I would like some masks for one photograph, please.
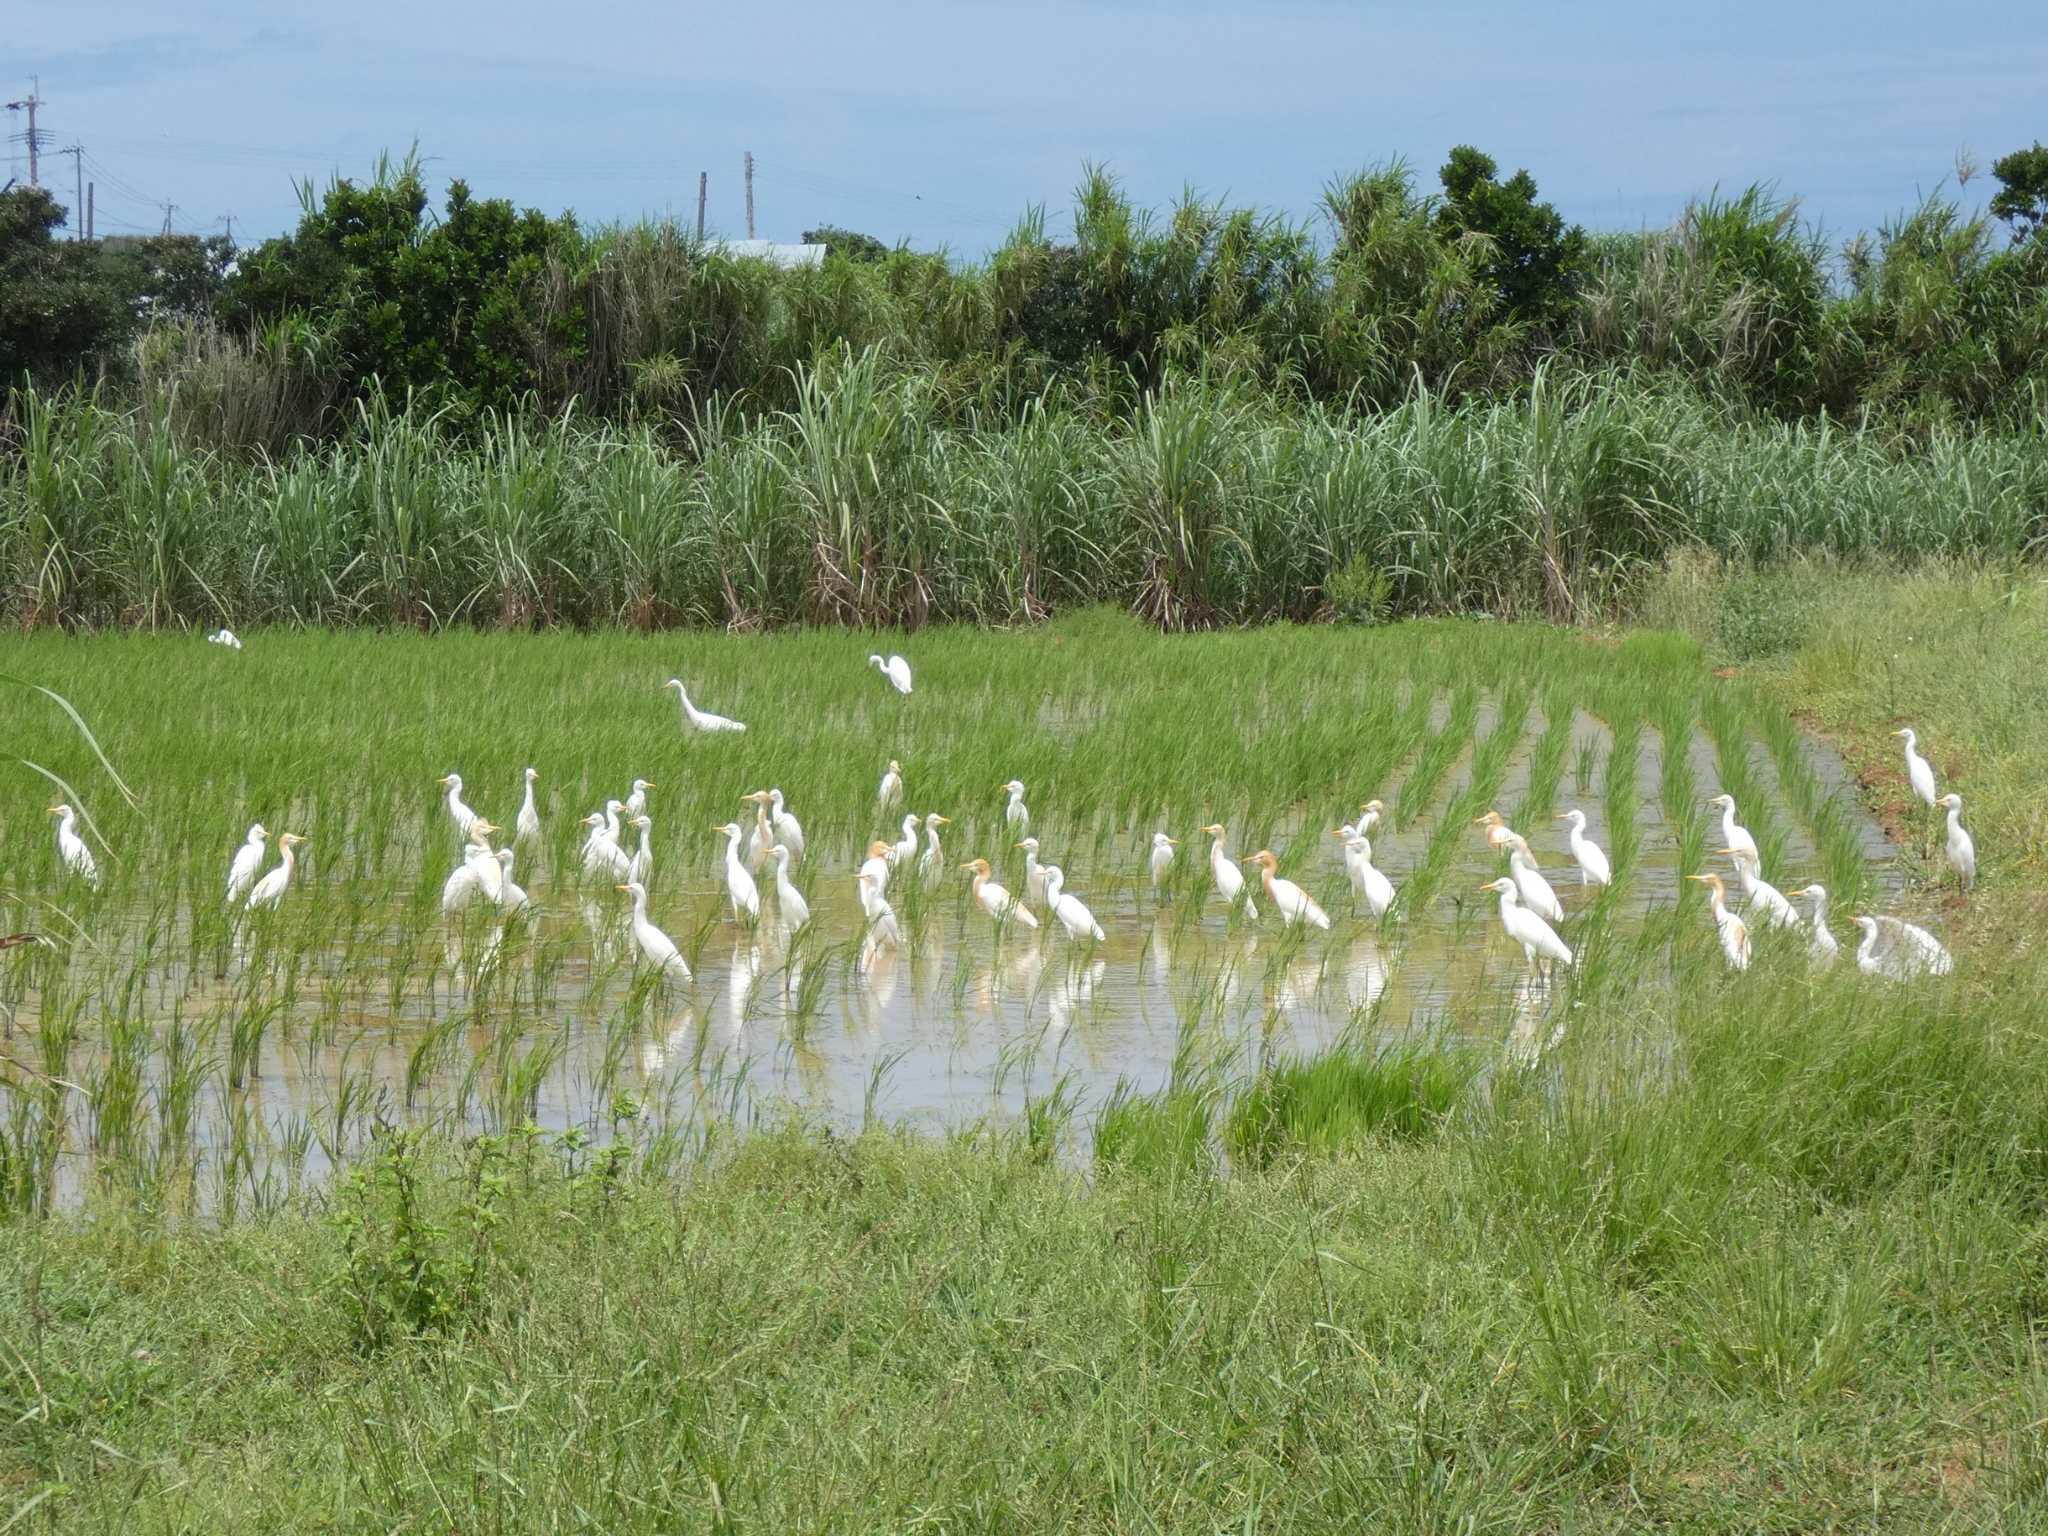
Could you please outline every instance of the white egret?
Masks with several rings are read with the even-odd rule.
[[[860,867],[859,873],[873,881],[878,894],[885,892],[891,871],[891,845],[878,839],[870,842],[866,851],[868,855]]]
[[[582,861],[584,873],[592,877],[601,876],[621,883],[631,875],[630,859],[619,844],[616,822],[602,813],[594,813],[581,823],[593,829],[584,847]]]
[[[889,809],[901,803],[904,791],[900,762],[891,759],[879,784],[877,796],[878,805],[883,809]]]
[[[1355,899],[1364,901],[1376,918],[1383,918],[1395,900],[1396,892],[1391,880],[1373,865],[1370,840],[1357,830],[1347,837],[1342,836],[1342,828],[1331,834],[1342,838],[1346,873]]]
[[[902,933],[895,913],[884,897],[880,885],[865,870],[855,878],[867,927],[865,948],[901,947]]]
[[[1733,859],[1745,896],[1744,911],[1753,915],[1760,912],[1772,928],[1783,930],[1797,929],[1805,926],[1796,910],[1783,893],[1762,878],[1758,861],[1751,855],[1735,847],[1716,851]]]
[[[771,788],[769,792],[770,818],[778,845],[789,846],[794,861],[801,862],[805,853],[805,836],[799,820],[787,810],[784,796],[780,788]]]
[[[736,821],[713,827],[714,832],[724,835],[728,840],[725,864],[726,886],[736,920],[759,921],[760,899],[755,881],[742,862],[739,853],[742,829]]]
[[[625,882],[615,888],[630,895],[632,906],[631,929],[639,955],[666,980],[686,983],[691,980],[691,972],[678,947],[668,935],[650,921],[647,915],[647,890],[639,882]]]
[[[1020,837],[1029,834],[1030,814],[1024,802],[1025,785],[1020,781],[1013,779],[998,786],[1000,790],[1005,791],[1009,797],[1005,812],[1006,825],[1013,834]]]
[[[1039,841],[1034,837],[1027,837],[1013,846],[1025,852],[1025,886],[1024,899],[1032,903],[1042,905],[1046,902],[1045,866],[1038,861]]]
[[[767,790],[750,793],[742,797],[743,801],[753,804],[755,808],[754,826],[748,835],[746,862],[750,869],[757,870],[763,868],[776,841],[773,827],[769,819],[767,809],[769,798]]]
[[[465,866],[474,872],[479,892],[494,905],[502,901],[503,869],[490,845],[490,835],[502,829],[480,817],[472,823],[469,842],[465,850]]]
[[[1227,853],[1227,831],[1220,823],[1200,829],[1211,837],[1210,862],[1213,885],[1216,893],[1228,907],[1235,907],[1242,898],[1246,918],[1255,920],[1257,916],[1256,906],[1247,892],[1243,872]]]
[[[1040,927],[1035,916],[1003,887],[990,879],[991,869],[987,859],[977,859],[957,866],[960,870],[972,872],[972,894],[999,926],[1011,920],[1031,929]]]
[[[499,850],[496,856],[502,871],[501,888],[498,903],[501,910],[514,913],[530,910],[531,904],[526,891],[514,882],[513,873],[515,854],[511,846]]]
[[[892,654],[885,658],[879,655],[872,654],[867,658],[869,663],[875,666],[900,695],[909,695],[912,691],[912,675],[909,663],[900,655]]]
[[[1363,803],[1360,808],[1360,815],[1355,828],[1358,835],[1367,836],[1380,821],[1384,815],[1385,807],[1379,799],[1375,798]]]
[[[1561,814],[1558,819],[1569,822],[1568,845],[1581,870],[1582,886],[1608,886],[1612,879],[1611,865],[1605,852],[1584,834],[1588,819],[1582,810],[1574,808]]]
[[[727,733],[743,733],[747,728],[744,723],[716,714],[698,710],[691,701],[683,684],[679,679],[671,678],[663,686],[678,691],[684,731],[708,734]]]
[[[1894,918],[1859,915],[1854,920],[1864,932],[1855,957],[1861,972],[1901,982],[1925,975],[1945,975],[1953,971],[1953,958],[1940,941],[1922,927]]]
[[[1721,807],[1722,823],[1722,841],[1727,849],[1746,851],[1761,867],[1761,858],[1757,843],[1749,831],[1736,823],[1736,802],[1730,794],[1722,793],[1709,800],[1707,804]]]
[[[231,906],[242,900],[254,882],[265,857],[268,832],[260,822],[250,825],[245,841],[236,851],[232,860],[227,882],[225,902]]]
[[[1726,962],[1731,969],[1745,972],[1751,960],[1751,946],[1748,927],[1738,915],[1728,910],[1725,904],[1725,885],[1719,876],[1714,874],[1695,874],[1686,876],[1688,880],[1708,885],[1711,914]]]
[[[1324,930],[1331,928],[1330,919],[1302,887],[1287,879],[1277,876],[1277,857],[1269,850],[1261,850],[1242,861],[1261,868],[1263,887],[1268,898],[1280,912],[1284,927],[1303,923]]]
[[[938,813],[928,813],[924,819],[925,845],[918,859],[919,874],[925,887],[932,890],[942,881],[944,869],[943,856],[938,830],[939,826],[950,825],[950,819]]]
[[[656,786],[652,781],[636,778],[632,782],[629,794],[623,803],[623,811],[628,821],[645,813],[647,801],[646,791]]]
[[[224,626],[218,630],[209,634],[205,637],[208,642],[237,650],[243,649],[243,642],[230,630]]]
[[[50,808],[47,814],[57,818],[56,843],[59,858],[64,867],[86,880],[88,884],[96,889],[100,880],[99,871],[91,851],[76,831],[77,814],[69,805],[61,803]]]
[[[772,851],[774,865],[779,916],[786,927],[793,932],[807,924],[810,915],[808,904],[790,880],[789,871],[792,855],[787,844],[777,844]]]
[[[918,818],[914,813],[905,815],[902,820],[899,839],[892,845],[888,859],[893,868],[911,865],[914,861],[918,850]]]
[[[1509,853],[1510,875],[1515,881],[1523,905],[1532,912],[1552,923],[1564,921],[1564,909],[1554,890],[1537,867],[1526,839],[1511,833],[1505,843]]]
[[[1794,893],[1812,900],[1813,910],[1808,948],[1810,961],[1815,969],[1825,969],[1836,962],[1840,947],[1827,922],[1828,892],[1820,884],[1812,884]]]
[[[1555,960],[1569,969],[1574,963],[1573,952],[1543,918],[1522,906],[1518,886],[1512,877],[1502,877],[1479,887],[1481,891],[1499,895],[1499,914],[1502,925],[1509,936],[1523,947],[1527,964],[1542,970]]]
[[[1174,861],[1178,840],[1161,831],[1156,831],[1153,836],[1149,865],[1152,886],[1156,892],[1168,876]]]
[[[524,771],[524,798],[515,820],[515,842],[530,845],[537,843],[541,835],[541,827],[535,799],[535,785],[539,777],[537,770],[528,766]]]
[[[309,840],[297,834],[286,832],[279,837],[278,846],[281,857],[280,864],[262,877],[251,891],[246,904],[249,910],[274,909],[279,905],[294,873],[296,847]]]
[[[639,830],[639,846],[630,857],[628,864],[628,881],[646,885],[651,874],[651,850],[650,845],[651,819],[643,814],[632,817],[630,824]]]
[[[459,774],[451,773],[436,781],[446,789],[446,803],[448,811],[457,828],[459,835],[466,839],[477,816],[476,812],[462,800],[463,780]]]
[[[1474,819],[1474,824],[1484,826],[1489,847],[1498,848],[1508,845],[1517,835],[1496,810],[1490,810],[1483,815]]]
[[[1911,788],[1917,797],[1930,808],[1938,805],[1935,775],[1931,763],[1917,751],[1917,734],[1912,728],[1903,728],[1893,733],[1895,737],[1903,738],[1906,769]]]
[[[1962,890],[1967,891],[1974,885],[1976,874],[1976,856],[1973,838],[1960,822],[1963,802],[1959,794],[1951,792],[1941,797],[1937,804],[1948,809],[1946,849],[1948,863],[1956,873]]]
[[[1077,940],[1091,938],[1098,943],[1104,941],[1106,935],[1088,907],[1077,897],[1064,893],[1064,873],[1058,865],[1045,866],[1045,894],[1051,913],[1071,937]]]

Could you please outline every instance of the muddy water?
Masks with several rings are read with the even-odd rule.
[[[102,926],[138,953],[101,952],[94,972],[140,979],[137,1010],[150,1024],[140,1071],[150,1145],[177,1077],[165,1021],[174,1017],[215,1069],[191,1101],[186,1139],[218,1163],[229,1143],[255,1143],[254,1163],[282,1156],[309,1177],[362,1142],[376,1121],[432,1120],[463,1129],[499,1129],[532,1116],[547,1128],[602,1127],[623,1097],[658,1127],[797,1112],[846,1128],[870,1117],[936,1128],[1013,1115],[1060,1084],[1085,1110],[1121,1080],[1144,1092],[1166,1084],[1185,1046],[1227,1073],[1246,1073],[1265,1055],[1316,1052],[1359,1023],[1377,1032],[1454,1027],[1476,1038],[1541,1043],[1556,1031],[1564,1011],[1500,931],[1494,899],[1476,888],[1504,871],[1475,828],[1444,816],[1470,784],[1475,749],[1468,744],[1413,823],[1377,828],[1374,860],[1401,887],[1439,837],[1453,850],[1436,895],[1382,924],[1355,915],[1334,839],[1291,868],[1333,917],[1329,933],[1282,932],[1264,900],[1256,923],[1231,914],[1208,891],[1205,847],[1184,845],[1170,888],[1156,894],[1142,873],[1148,827],[1068,857],[1069,890],[1091,906],[1107,939],[1076,945],[1055,924],[997,932],[952,867],[936,889],[909,892],[915,871],[899,871],[890,889],[912,943],[861,960],[851,850],[811,850],[811,927],[796,943],[769,917],[753,931],[723,913],[720,875],[659,865],[651,913],[691,954],[695,980],[680,990],[635,977],[620,897],[522,868],[539,915],[501,928],[486,916],[413,934],[400,911],[376,915],[344,953],[312,953],[289,987],[250,980],[278,962],[253,941],[216,970],[173,947],[164,961],[140,959],[145,923]],[[1639,854],[1598,915],[1552,819],[1523,827],[1566,908],[1567,943],[1596,921],[1633,929],[1679,896],[1678,842],[1658,800],[1662,741],[1646,729],[1635,767]],[[1604,790],[1613,738],[1597,719],[1575,715],[1555,801],[1587,812],[1589,837],[1611,847]],[[72,1108],[66,1185],[84,1177],[113,1042],[106,1024],[86,1018],[68,1071],[81,1090]],[[240,1085],[228,1086],[228,1012],[270,994],[280,1001]],[[1528,788],[1530,755],[1546,723],[1533,711],[1493,801],[1512,811]],[[1811,837],[1780,807],[1792,861],[1771,875],[1786,888],[1813,878]],[[14,996],[8,1052],[35,1062],[39,998]],[[1686,742],[1702,799],[1718,791],[1712,751],[1698,738]],[[1889,845],[1864,817],[1858,831],[1893,886]],[[1330,823],[1302,816],[1276,846],[1298,846]],[[1493,729],[1493,711],[1482,709],[1474,741]],[[1380,790],[1394,804],[1404,764]],[[1816,762],[1826,784],[1840,781],[1837,764]]]

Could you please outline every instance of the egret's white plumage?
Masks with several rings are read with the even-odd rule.
[[[1242,870],[1227,854],[1227,831],[1221,824],[1213,824],[1200,830],[1211,837],[1210,862],[1213,886],[1218,897],[1229,907],[1235,907],[1242,900],[1246,918],[1257,919],[1256,906],[1246,890],[1246,882]]]
[[[1173,864],[1178,841],[1162,831],[1155,831],[1148,863],[1152,887],[1156,890],[1161,886],[1169,874]]]
[[[1071,937],[1077,939],[1091,938],[1098,943],[1105,939],[1104,932],[1088,907],[1078,898],[1064,892],[1064,873],[1058,865],[1045,866],[1045,897],[1052,914]]]
[[[746,864],[752,871],[763,868],[776,841],[773,827],[767,813],[768,793],[764,790],[754,792],[742,797],[744,801],[752,803],[755,808],[754,824],[747,838]]]
[[[772,851],[774,865],[779,917],[783,924],[792,932],[808,923],[810,914],[808,904],[790,880],[789,871],[792,855],[789,845],[778,843]]]
[[[1376,798],[1363,803],[1360,808],[1360,815],[1355,825],[1357,835],[1368,836],[1381,820],[1385,810],[1383,803]]]
[[[991,867],[986,859],[977,859],[958,866],[962,870],[972,872],[972,894],[999,926],[1011,920],[1031,930],[1039,927],[1037,918],[1002,886],[990,879]]]
[[[446,803],[448,811],[461,837],[467,839],[473,824],[477,818],[477,813],[463,801],[463,780],[459,774],[453,772],[436,781],[446,789]]]
[[[725,865],[725,881],[735,918],[749,922],[758,921],[760,910],[760,899],[755,881],[741,860],[739,853],[742,830],[737,821],[714,827],[714,831],[728,838]]]
[[[513,873],[515,854],[511,846],[499,850],[496,856],[502,871],[501,887],[498,903],[501,910],[512,913],[530,910],[531,904],[526,891],[514,882]]]
[[[205,637],[208,642],[237,650],[243,649],[243,642],[230,630],[224,626]]]
[[[859,873],[872,881],[878,894],[885,893],[891,871],[891,845],[877,838],[868,845],[866,858],[860,867]]]
[[[789,847],[793,861],[801,863],[805,853],[805,836],[799,820],[787,810],[783,792],[778,788],[770,788],[769,793],[770,822],[774,829],[777,844]]]
[[[1712,798],[1706,803],[1721,807],[1722,825],[1722,841],[1726,849],[1746,852],[1761,868],[1761,855],[1755,840],[1749,831],[1736,823],[1736,802],[1731,795],[1724,793]]]
[[[631,928],[638,954],[666,980],[687,983],[691,978],[691,972],[678,947],[668,935],[650,921],[647,915],[647,890],[637,882],[625,882],[616,887],[630,896],[632,904]]]
[[[1510,875],[1515,881],[1523,906],[1549,922],[1555,923],[1564,921],[1564,909],[1554,890],[1536,866],[1529,844],[1518,834],[1511,834],[1505,844],[1509,852]]]
[[[943,857],[938,828],[950,824],[950,819],[938,813],[928,813],[924,819],[925,845],[918,859],[919,874],[926,888],[933,889],[942,881],[944,869]]]
[[[280,864],[263,876],[252,889],[246,905],[249,910],[275,909],[280,903],[295,871],[295,848],[309,840],[294,833],[286,832],[279,837],[278,846],[281,858]]]
[[[646,885],[651,875],[651,819],[643,814],[633,816],[630,824],[639,830],[639,842],[628,863],[628,881]]]
[[[1711,915],[1726,962],[1731,969],[1744,972],[1750,964],[1751,950],[1749,931],[1741,917],[1727,909],[1725,902],[1725,885],[1717,874],[1694,874],[1685,878],[1708,886]]]
[[[683,731],[707,734],[730,733],[743,733],[746,729],[745,724],[737,720],[697,709],[690,699],[684,685],[679,679],[671,678],[662,686],[675,689],[679,696]]]
[[[1581,871],[1582,886],[1593,885],[1608,886],[1612,879],[1611,866],[1606,853],[1585,834],[1587,816],[1582,810],[1575,808],[1562,813],[1559,819],[1568,821],[1568,846]]]
[[[1279,912],[1285,927],[1304,923],[1325,931],[1331,926],[1329,917],[1301,886],[1277,875],[1277,857],[1269,850],[1261,850],[1243,861],[1257,866],[1261,869],[1263,887],[1268,899]]]
[[[539,842],[541,834],[541,827],[535,799],[535,785],[539,776],[536,769],[527,766],[523,774],[524,783],[523,800],[515,820],[515,843],[532,844]]]
[[[1941,797],[1937,804],[1948,809],[1946,844],[1946,854],[1949,865],[1956,872],[1961,890],[1969,890],[1975,883],[1977,865],[1974,841],[1969,832],[1961,826],[1962,796],[1952,792]]]
[[[1573,963],[1573,952],[1543,918],[1522,905],[1518,886],[1512,877],[1503,877],[1480,887],[1481,891],[1499,895],[1499,914],[1503,928],[1512,939],[1523,947],[1526,961],[1532,966],[1543,967],[1554,961],[1569,969]]]
[[[900,655],[892,654],[885,658],[871,653],[867,661],[876,667],[899,694],[908,695],[912,692],[912,675],[909,663]]]
[[[1030,814],[1024,801],[1025,787],[1021,781],[1013,779],[997,786],[1009,796],[1005,812],[1006,825],[1015,836],[1020,837],[1029,834]]]
[[[225,903],[232,906],[244,898],[256,879],[267,850],[268,831],[260,823],[250,825],[244,843],[238,847],[232,859],[226,889]]]
[[[1938,803],[1936,781],[1932,765],[1917,751],[1917,734],[1912,728],[1903,728],[1892,734],[1903,739],[1907,777],[1915,795],[1927,806],[1932,807]]]
[[[899,838],[891,847],[888,857],[892,867],[906,867],[913,864],[918,850],[918,827],[919,819],[914,813],[905,815],[902,819]]]
[[[893,909],[886,900],[878,883],[864,870],[856,879],[867,929],[864,950],[901,947],[902,939],[901,929]]]
[[[1717,851],[1733,860],[1745,895],[1744,911],[1752,916],[1760,914],[1771,928],[1786,930],[1803,928],[1804,924],[1792,904],[1783,893],[1762,878],[1758,861],[1750,854],[1740,849],[1728,848]]]
[[[1345,869],[1355,900],[1364,902],[1376,918],[1384,917],[1395,900],[1396,892],[1391,880],[1373,864],[1370,839],[1354,829],[1347,837],[1341,828],[1331,834],[1340,837],[1343,845]]]
[[[628,822],[645,813],[647,802],[646,791],[656,786],[652,781],[636,778],[632,782],[629,794],[623,802],[623,811]]]
[[[57,818],[56,845],[59,858],[64,867],[96,889],[100,880],[99,870],[90,849],[76,831],[77,814],[67,803],[50,807],[48,814]]]
[[[877,798],[879,806],[886,810],[901,803],[904,789],[900,763],[896,760],[890,760],[879,784]]]
[[[1860,915],[1853,919],[1864,932],[1856,952],[1856,963],[1862,972],[1898,982],[1928,975],[1948,975],[1953,969],[1953,958],[1940,941],[1922,927],[1895,918]]]
[[[1810,961],[1815,969],[1824,969],[1833,965],[1838,958],[1840,947],[1827,922],[1828,892],[1820,884],[1811,884],[1795,893],[1809,898],[1813,905],[1808,947]]]
[[[594,813],[584,819],[583,824],[593,829],[581,855],[585,875],[612,879],[616,883],[624,883],[631,875],[630,859],[621,846],[615,818],[603,813]]]
[[[1046,866],[1038,861],[1039,841],[1034,837],[1027,837],[1014,845],[1025,853],[1025,881],[1024,900],[1042,906],[1046,901]]]

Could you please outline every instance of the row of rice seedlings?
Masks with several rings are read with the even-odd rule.
[[[1534,826],[1553,816],[1571,748],[1577,714],[1575,693],[1562,677],[1553,677],[1545,686],[1541,697],[1546,727],[1536,741],[1529,758],[1526,786],[1508,818],[1516,826]],[[1579,794],[1588,793],[1590,768],[1579,774]]]
[[[1858,810],[1841,794],[1824,791],[1797,726],[1788,714],[1764,707],[1752,716],[1770,749],[1783,799],[1809,830],[1822,862],[1822,880],[1830,894],[1831,903],[1839,912],[1851,912],[1867,900],[1873,889],[1866,851],[1856,825]]]
[[[1397,899],[1411,916],[1428,908],[1453,862],[1483,840],[1473,822],[1491,807],[1522,738],[1532,701],[1527,690],[1509,690],[1497,696],[1497,712],[1493,728],[1474,746],[1469,776],[1463,788],[1449,799],[1422,856],[1401,884]],[[1460,904],[1467,893],[1455,892]]]
[[[1708,690],[1701,695],[1700,712],[1715,750],[1718,775],[1723,791],[1736,799],[1739,821],[1755,836],[1762,858],[1764,879],[1784,883],[1787,831],[1770,803],[1754,758],[1754,746],[1749,733],[1750,709],[1734,690]],[[1709,866],[1726,874],[1728,860],[1716,860]]]

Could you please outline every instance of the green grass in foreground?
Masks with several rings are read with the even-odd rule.
[[[2020,947],[2044,896],[2037,822],[2048,744],[2038,676],[2048,596],[2035,579],[1962,574],[1887,581],[1798,568],[1757,587],[1673,578],[1663,615],[1844,741],[1883,799],[1890,724],[1911,718],[1972,810],[1987,881],[1955,918],[1959,973],[1941,986],[1890,989],[1763,963],[1742,979],[1703,970],[1675,992],[1589,985],[1563,1045],[1532,1069],[1499,1062],[1446,1105],[1444,1077],[1401,1055],[1275,1068],[1264,1126],[1292,1124],[1263,1165],[1222,1171],[1126,1104],[1125,1148],[1090,1176],[1047,1156],[1038,1126],[991,1127],[938,1139],[764,1128],[683,1146],[618,1125],[595,1136],[383,1141],[339,1187],[221,1228],[107,1192],[83,1216],[0,1224],[0,1520],[29,1529],[752,1529],[2035,1530],[2048,1523],[2048,1376],[2038,1334],[2048,1289],[2048,993]],[[1172,1107],[1195,1124],[1220,1116],[1210,1085],[1191,1069]],[[1625,641],[1613,655],[1685,656],[1665,641]]]

